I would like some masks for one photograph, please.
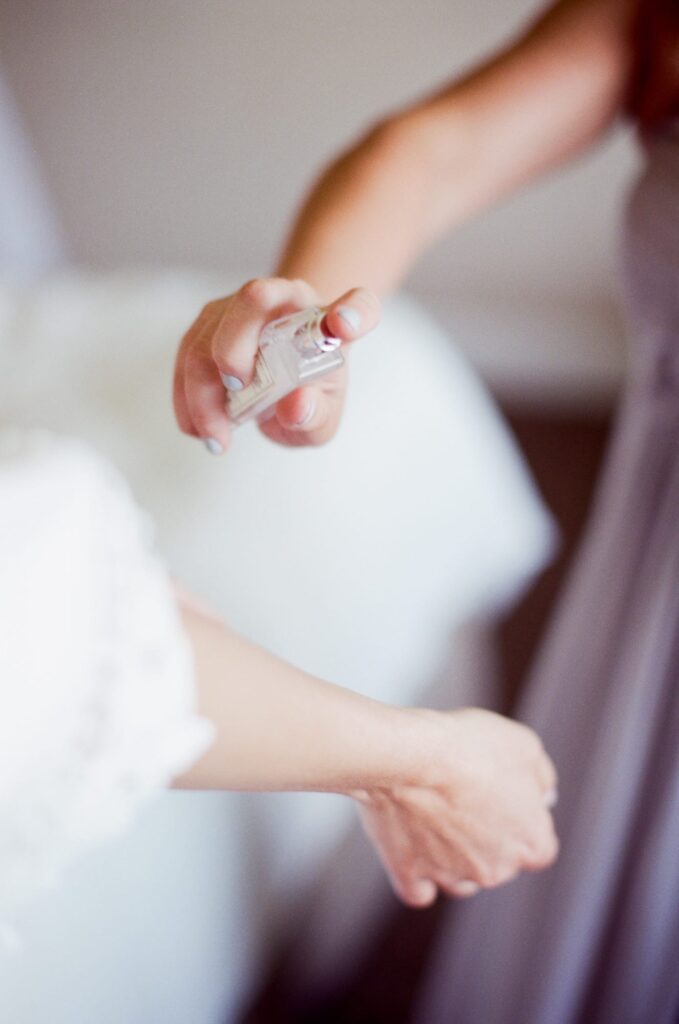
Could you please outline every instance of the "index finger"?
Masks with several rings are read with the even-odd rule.
[[[261,330],[270,319],[301,309],[315,301],[315,294],[307,282],[277,278],[253,280],[245,284],[233,297],[233,301],[229,302],[215,328],[211,341],[211,355],[221,376],[225,387],[229,390],[239,390],[251,383]]]

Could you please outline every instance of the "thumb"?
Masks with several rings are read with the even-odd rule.
[[[366,288],[355,288],[345,293],[331,304],[326,307],[325,325],[332,336],[340,339],[344,342],[349,342],[361,337],[373,329],[379,321],[381,313],[381,303],[376,294]]]

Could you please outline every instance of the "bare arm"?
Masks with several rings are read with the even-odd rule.
[[[357,799],[365,825],[400,897],[418,906],[431,902],[439,888],[454,895],[467,895],[475,888],[497,886],[522,870],[544,867],[555,858],[557,845],[547,805],[555,782],[554,769],[532,731],[486,711],[468,710],[444,713],[390,707],[309,676],[237,637],[216,620],[183,598],[181,611],[194,650],[200,712],[213,722],[217,736],[212,747],[176,784],[181,787],[239,790],[314,790],[343,794]]]
[[[560,0],[504,51],[469,75],[389,118],[329,167],[312,190],[295,223],[277,271],[282,277],[303,277],[323,296],[336,295],[358,282],[383,295],[397,285],[421,253],[435,239],[485,207],[584,150],[607,130],[625,101],[633,63],[632,26],[638,0]]]
[[[208,304],[185,336],[178,355],[175,383],[175,406],[180,427],[189,434],[218,441],[215,451],[228,447],[231,426],[225,412],[220,372],[239,387],[251,381],[260,329],[271,315],[273,301],[285,300],[280,309],[299,308],[302,302],[327,302],[342,294],[337,305],[351,321],[334,320],[337,337],[353,342],[375,324],[380,310],[377,298],[397,286],[426,247],[468,217],[584,150],[605,132],[621,110],[630,85],[634,62],[633,25],[639,0],[559,0],[510,46],[467,76],[384,121],[327,169],[310,193],[297,218],[277,270],[280,279],[255,281],[235,295]],[[299,389],[277,404],[276,415],[262,428],[271,439],[287,445],[322,444],[334,435],[341,416],[347,375],[341,370],[315,386]]]
[[[238,636],[214,618],[184,604],[182,613],[194,650],[200,710],[216,727],[216,743],[180,782],[190,788],[275,791],[280,790],[350,792],[386,783],[385,767],[395,759],[394,736],[398,734],[401,711],[370,700],[348,690],[321,681],[284,662]]]

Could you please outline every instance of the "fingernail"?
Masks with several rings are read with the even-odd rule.
[[[354,331],[360,330],[361,322],[361,316],[356,310],[351,307],[345,306],[341,306],[336,309],[337,315],[342,318],[347,325]]]
[[[470,880],[462,880],[455,884],[455,894],[460,897],[470,897],[477,894],[480,890],[480,886],[476,883]]]
[[[223,383],[226,389],[230,391],[239,391],[243,389],[244,385],[242,380],[235,376],[228,374],[222,374],[221,377]]]
[[[316,411],[316,401],[311,401],[303,418],[295,423],[295,427],[303,427],[307,425],[312,419]]]
[[[435,884],[428,880],[422,880],[417,886],[415,894],[417,901],[423,904],[431,904],[436,898],[438,889]]]
[[[205,438],[203,442],[206,448],[211,454],[216,455],[221,455],[224,449],[222,445],[219,441],[211,437],[207,437],[209,438]]]
[[[545,806],[549,809],[555,807],[558,802],[558,790],[555,788],[548,790],[544,795],[544,800]]]

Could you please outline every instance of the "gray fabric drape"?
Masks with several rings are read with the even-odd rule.
[[[679,126],[673,125],[649,144],[647,168],[632,196],[626,226],[624,261],[626,294],[634,344],[631,359],[631,375],[587,533],[557,614],[529,681],[519,716],[539,730],[560,771],[560,802],[556,816],[563,847],[558,864],[546,874],[525,878],[504,890],[483,895],[451,911],[415,1017],[420,1024],[675,1024],[679,1019]]]

